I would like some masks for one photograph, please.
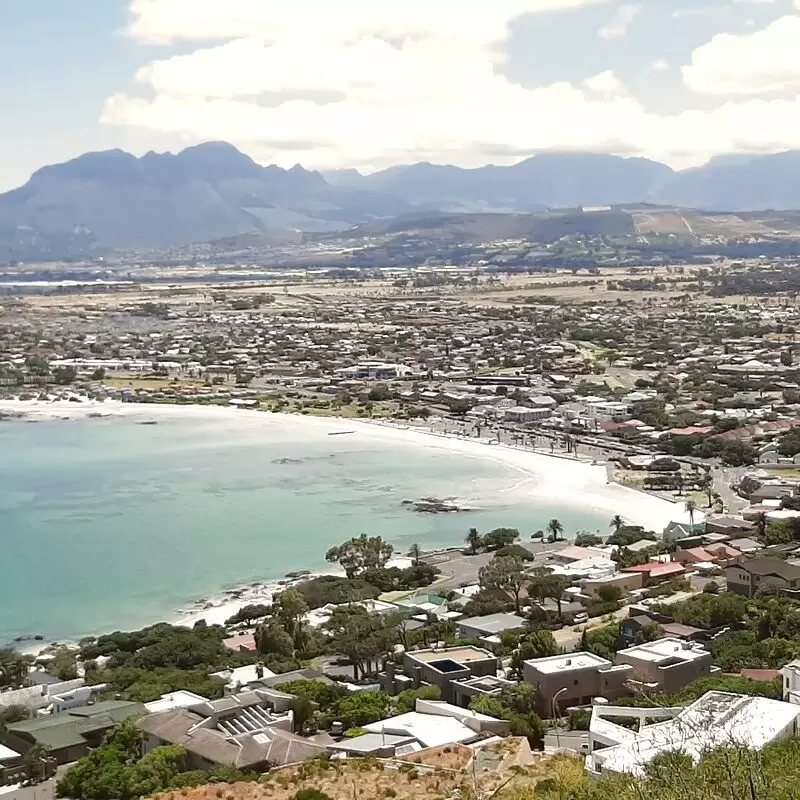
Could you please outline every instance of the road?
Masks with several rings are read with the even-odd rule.
[[[545,749],[568,749],[580,754],[583,744],[588,746],[589,740],[589,734],[585,731],[569,731],[559,729],[558,735],[555,732],[547,733],[544,738]]]

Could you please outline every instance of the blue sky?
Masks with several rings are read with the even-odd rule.
[[[549,149],[583,149],[653,157],[683,168],[727,152],[768,152],[800,146],[800,0],[405,0],[400,11],[372,0],[91,0],[0,0],[0,104],[0,190],[19,185],[38,167],[92,150],[120,147],[136,153],[177,148],[208,139],[228,139],[263,163],[372,169],[418,160],[476,165],[492,161],[499,163]]]

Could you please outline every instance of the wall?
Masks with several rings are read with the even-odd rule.
[[[707,676],[710,672],[713,657],[709,653],[700,658],[696,658],[667,666],[661,666],[656,662],[638,658],[633,654],[618,653],[614,661],[619,664],[629,664],[633,668],[632,679],[639,682],[657,684],[660,691],[671,693],[676,692],[696,679]]]
[[[13,690],[0,692],[0,707],[21,706],[34,710],[46,707],[52,703],[52,696],[72,691],[83,686],[85,681],[81,678],[45,686],[36,686]]]
[[[530,663],[523,663],[523,680],[537,689],[538,713],[544,717],[551,717],[553,713],[553,699],[558,691],[565,690],[558,696],[558,710],[563,713],[564,709],[573,705],[585,705],[591,702],[593,698],[601,696],[612,699],[626,693],[625,682],[631,675],[631,669],[611,669],[594,666],[583,669],[575,669],[565,670],[554,673],[543,673]]]

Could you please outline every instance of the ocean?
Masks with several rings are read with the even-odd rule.
[[[607,529],[607,515],[531,500],[519,487],[531,477],[497,461],[422,446],[414,442],[376,440],[361,429],[353,435],[332,435],[300,418],[290,423],[258,419],[255,425],[218,417],[181,419],[179,413],[148,426],[129,418],[1,422],[0,432],[0,645],[21,636],[42,635],[46,641],[69,639],[176,618],[179,609],[231,587],[284,576],[288,571],[331,568],[323,558],[328,547],[363,533],[383,536],[402,554],[415,542],[426,548],[460,545],[471,526],[483,531],[502,526],[519,528],[525,538],[557,516],[568,531]],[[477,511],[432,515],[412,512],[401,502],[428,496],[453,497]]]

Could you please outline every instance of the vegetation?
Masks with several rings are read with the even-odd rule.
[[[69,768],[57,784],[56,790],[59,797],[77,800],[131,800],[171,789],[196,786],[216,782],[255,781],[260,776],[220,766],[208,772],[185,770],[185,751],[179,746],[161,746],[143,756],[143,737],[133,722],[124,722],[108,733],[102,746],[92,751]]]
[[[744,668],[779,668],[800,654],[800,600],[766,595],[749,599],[729,593],[704,593],[684,602],[656,607],[662,612],[670,615],[683,624],[706,628],[726,628],[708,646],[717,665],[727,672],[737,672]]]
[[[378,536],[370,537],[363,533],[359,537],[355,537],[340,545],[330,548],[326,554],[326,560],[333,563],[339,563],[344,570],[348,579],[355,578],[367,569],[383,568],[392,556],[393,546]]]
[[[532,747],[542,750],[545,731],[545,727],[540,717],[535,713],[536,703],[536,691],[529,685],[523,683],[503,689],[499,697],[475,697],[470,704],[470,709],[491,716],[509,721],[512,734],[527,737]]]

